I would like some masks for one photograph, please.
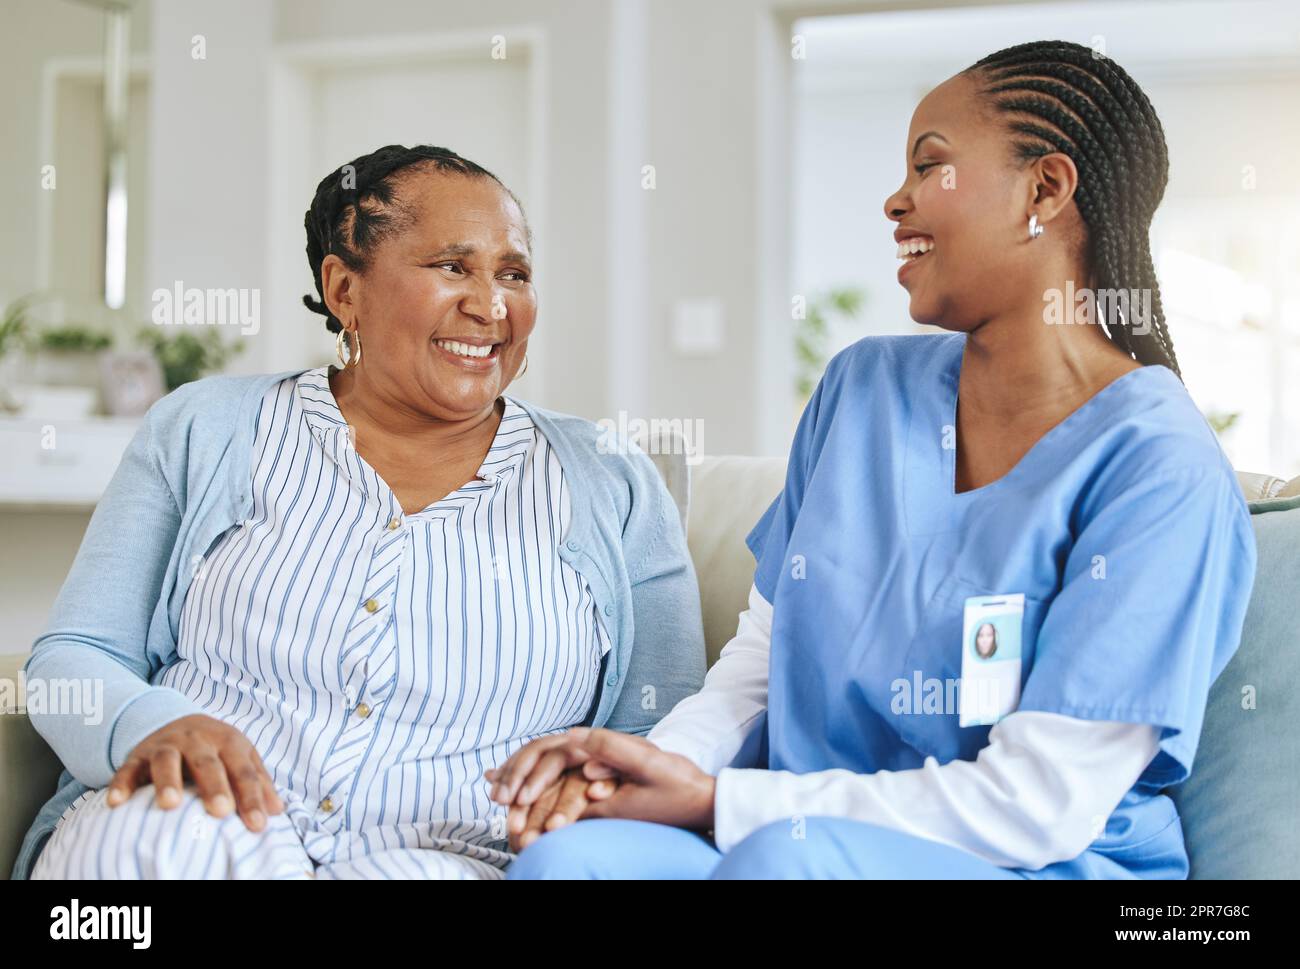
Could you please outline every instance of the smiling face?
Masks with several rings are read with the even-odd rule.
[[[1058,219],[1052,244],[1029,240],[1026,220],[1040,198],[1041,166],[1014,164],[1005,129],[988,110],[973,75],[958,74],[930,92],[915,109],[906,141],[907,176],[902,186],[885,200],[885,215],[896,224],[895,238],[902,263],[898,278],[910,296],[909,314],[917,321],[967,333],[994,315],[1041,303],[1041,290],[1029,282],[1041,273],[1043,252],[1062,240],[1071,218]]]
[[[469,419],[489,409],[522,368],[536,317],[536,296],[531,277],[528,235],[523,213],[508,192],[492,178],[415,169],[398,182],[396,201],[410,222],[374,245],[363,271],[349,270],[337,256],[328,256],[321,266],[331,310],[348,328],[360,331],[366,383],[420,415],[445,421]]]
[[[978,629],[976,640],[976,650],[980,656],[986,658],[992,655],[996,649],[996,632],[992,624],[986,623]]]

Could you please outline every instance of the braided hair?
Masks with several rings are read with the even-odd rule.
[[[980,94],[1007,115],[1017,159],[1025,163],[1057,151],[1070,157],[1079,173],[1075,201],[1087,231],[1087,254],[1096,290],[1149,292],[1152,318],[1145,334],[1132,329],[1131,309],[1119,325],[1105,327],[1111,341],[1141,364],[1162,364],[1182,378],[1165,320],[1150,249],[1149,226],[1169,179],[1167,149],[1162,125],[1145,93],[1120,66],[1089,48],[1064,41],[1044,41],[1021,44],[993,53],[965,70],[980,84]]]
[[[434,169],[441,172],[494,180],[518,202],[494,174],[448,149],[426,145],[413,146],[387,145],[342,166],[320,181],[304,221],[307,239],[306,251],[319,299],[304,294],[303,303],[309,309],[326,317],[327,330],[336,334],[344,328],[324,303],[321,266],[326,255],[336,254],[348,268],[358,272],[367,269],[369,255],[376,243],[410,226],[416,217],[410,206],[396,199],[400,179],[413,171]]]

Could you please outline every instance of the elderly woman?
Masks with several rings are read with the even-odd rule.
[[[598,427],[503,395],[523,369],[536,315],[528,227],[517,200],[490,172],[444,148],[388,146],[342,167],[321,181],[306,219],[307,250],[320,300],[305,299],[336,334],[340,366],[251,377],[217,376],[184,386],[152,407],[101,501],[27,670],[29,678],[98,678],[107,701],[102,724],[47,713],[32,718],[68,769],[28,836],[14,873],[38,878],[499,877],[510,860],[502,808],[490,801],[484,775],[530,741],[581,723],[641,734],[703,681],[703,644],[696,582],[674,507],[648,458],[633,448],[598,447]]]

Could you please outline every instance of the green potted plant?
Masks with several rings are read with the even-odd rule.
[[[25,341],[27,328],[26,315],[26,300],[18,299],[6,305],[0,317],[0,357],[5,357],[10,353],[21,349]]]
[[[18,299],[6,305],[0,317],[0,412],[15,412],[21,408],[10,389],[15,385],[21,365],[20,356],[26,345],[27,337],[26,300]]]
[[[851,321],[858,316],[866,299],[866,291],[853,287],[839,287],[814,297],[808,301],[802,318],[796,317],[795,341],[796,371],[795,387],[801,411],[810,397],[828,362],[830,338],[830,323],[832,316]]]
[[[1236,424],[1241,414],[1237,412],[1211,411],[1205,415],[1208,422],[1216,434],[1222,437]]]
[[[106,332],[81,324],[66,324],[61,326],[43,327],[31,334],[30,347],[34,355],[32,382],[43,386],[97,388],[99,383],[98,360],[100,353],[111,348],[113,341],[112,336]]]
[[[46,416],[78,417],[92,414],[98,406],[102,391],[100,370],[102,358],[113,348],[115,327],[120,323],[119,315],[93,300],[78,295],[52,291],[33,291],[8,304],[0,315],[0,362],[4,367],[3,409]]]
[[[228,344],[217,330],[210,328],[199,328],[197,336],[191,327],[172,335],[169,328],[148,326],[141,329],[138,335],[140,341],[154,353],[162,369],[166,390],[170,392],[183,384],[197,379],[208,373],[219,370],[234,356],[243,351],[243,343]]]

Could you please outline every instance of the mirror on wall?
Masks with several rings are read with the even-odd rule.
[[[7,136],[1,149],[5,170],[16,174],[0,183],[0,196],[13,228],[0,239],[0,384],[6,388],[0,408],[11,414],[40,410],[80,416],[106,411],[100,371],[104,349],[138,351],[134,336],[149,307],[142,304],[146,255],[149,99],[147,4],[120,0],[10,0],[6,11],[17,27],[0,40],[0,71],[8,75],[6,89],[25,94],[5,99],[3,119]],[[68,388],[50,396],[39,388]]]

